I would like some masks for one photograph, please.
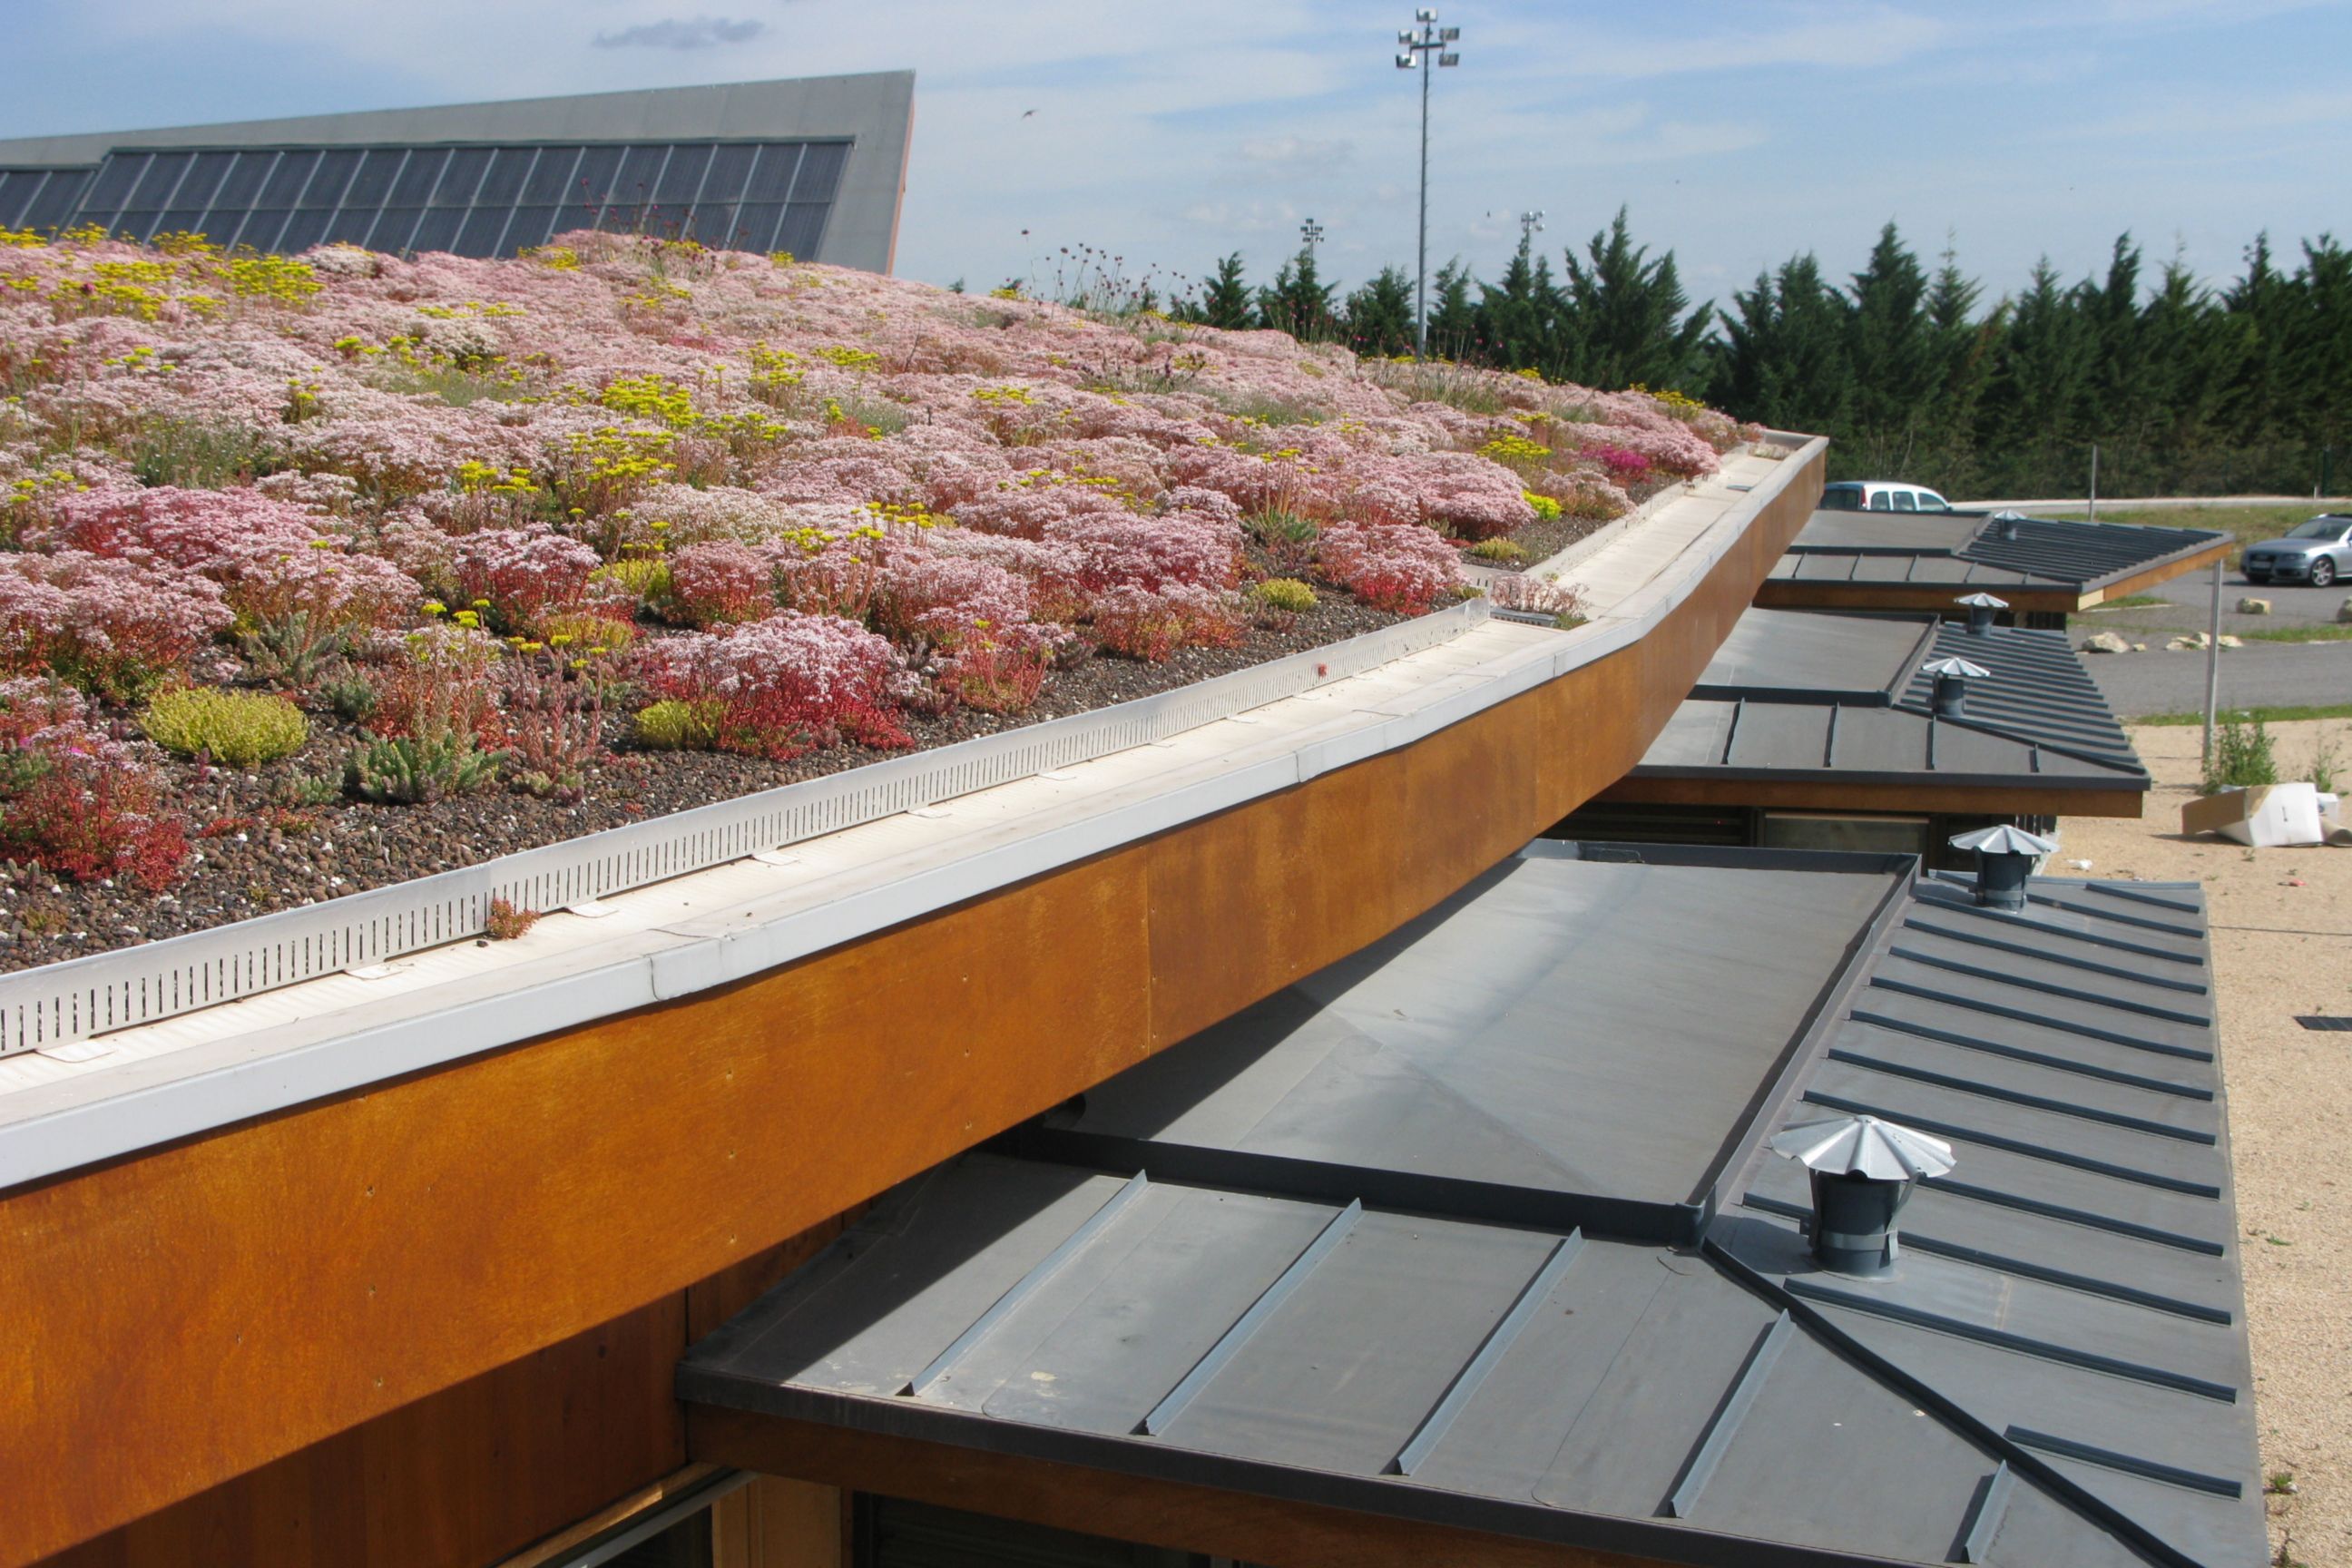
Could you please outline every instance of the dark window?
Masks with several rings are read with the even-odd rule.
[[[452,247],[458,254],[470,257],[491,258],[505,254],[499,244],[510,215],[510,208],[499,207],[477,207],[468,216]]]
[[[314,208],[298,210],[291,215],[272,247],[292,255],[310,248],[322,242],[333,214]]]
[[[90,168],[51,171],[36,192],[31,193],[28,204],[19,215],[19,226],[45,230],[71,225],[82,194],[90,182],[94,172]]]
[[[711,1568],[714,1560],[711,1513],[707,1508],[607,1560],[608,1568]]]
[[[787,207],[783,222],[770,249],[788,252],[797,258],[813,258],[818,250],[829,208],[824,204],[795,201]]]
[[[448,158],[447,150],[440,148],[420,148],[414,150],[395,180],[387,205],[422,207],[432,195]]]
[[[505,206],[514,203],[538,154],[536,148],[510,148],[499,149],[490,160],[488,170],[473,199],[477,206]]]
[[[470,205],[490,162],[491,151],[486,148],[458,148],[450,153],[445,171],[429,205],[437,207],[463,207]]]
[[[681,145],[673,149],[655,190],[655,201],[665,208],[690,206],[699,195],[703,178],[709,168],[713,149],[707,145]]]
[[[762,147],[745,187],[744,199],[751,202],[781,204],[790,196],[794,177],[806,148],[801,143],[775,143]]]
[[[856,1498],[854,1568],[1216,1568],[1226,1561],[1180,1550],[1147,1545],[864,1493]]]
[[[173,206],[200,215],[215,201],[226,177],[237,160],[236,153],[216,151],[198,153],[173,198]],[[187,227],[192,225],[166,223],[165,229]]]
[[[365,154],[357,150],[341,149],[325,152],[298,204],[301,207],[331,210],[341,201]]]
[[[427,209],[423,216],[406,248],[417,252],[446,252],[452,249],[466,215],[462,210],[448,208]]]
[[[1910,512],[1917,510],[1916,499],[1914,492],[1906,490],[1893,491],[1893,500],[1894,510]]]
[[[748,204],[738,209],[724,237],[709,237],[709,243],[734,249],[765,253],[777,248],[774,241],[776,230],[784,211],[782,204]]]
[[[422,214],[422,208],[404,206],[385,208],[364,241],[368,247],[381,252],[398,253],[409,248],[411,237]]]
[[[840,142],[818,142],[810,144],[795,182],[792,195],[793,203],[828,203],[833,200],[848,154],[848,144]]]
[[[209,201],[210,207],[216,213],[237,213],[252,205],[278,158],[277,153],[263,151],[232,154],[233,161]],[[227,221],[233,225],[236,219],[232,216]]]
[[[515,251],[545,244],[551,236],[559,212],[570,210],[548,206],[528,206],[516,209],[504,240],[507,250]]]
[[[212,237],[217,243],[229,246],[241,245],[258,250],[274,250],[289,213],[288,208],[256,208],[247,215],[233,235],[215,235]]]
[[[194,155],[189,153],[159,153],[153,157],[125,205],[126,209],[145,212],[160,212],[169,204],[173,193],[194,161]]]
[[[263,187],[256,205],[262,207],[291,208],[307,185],[320,159],[320,153],[313,150],[286,152],[281,154]]]
[[[408,154],[405,149],[387,148],[369,151],[364,155],[342,198],[345,207],[374,209],[385,202]]]
[[[559,205],[575,199],[577,193],[574,177],[580,163],[582,150],[574,146],[542,148],[520,188],[520,200],[530,205]]]
[[[148,153],[110,154],[102,163],[82,206],[89,220],[108,224],[124,206],[150,162]]]

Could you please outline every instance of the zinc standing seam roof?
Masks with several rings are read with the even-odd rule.
[[[1127,1073],[1039,1124],[898,1189],[848,1237],[690,1352],[678,1372],[683,1398],[887,1434],[1684,1563],[2241,1563],[2259,1560],[2262,1520],[2203,921],[2194,889],[2037,882],[2023,915],[1979,910],[1954,883],[1912,880],[1909,858],[1610,847],[1606,862],[1538,845],[1401,937]],[[1865,1281],[1813,1268],[1799,1235],[1803,1173],[1761,1147],[1781,1126],[1860,1108],[1953,1143],[1959,1164],[1914,1196],[1895,1272]],[[1736,979],[1686,970],[1680,984],[1604,962],[1650,941],[1780,974],[1739,1037]],[[1692,1234],[1643,1233],[1686,1177]],[[1561,1202],[1594,1186],[1629,1206]]]
[[[2063,633],[2005,626],[1973,635],[1965,626],[1923,617],[1750,608],[1631,775],[1634,778],[1727,777],[1924,784],[2146,791],[2150,780],[2103,695]],[[1969,681],[1959,718],[1937,717],[1925,665],[1954,657],[1988,670],[1987,678]]]
[[[2086,590],[2209,550],[2230,537],[2218,531],[2028,518],[2017,523],[2018,538],[2003,540],[1996,524],[1980,513],[1918,514],[1817,511],[1772,571],[1772,580],[1812,584],[1877,584],[1912,587],[1950,587],[1956,593],[1975,589]]]

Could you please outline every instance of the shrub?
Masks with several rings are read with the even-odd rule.
[[[166,566],[147,567],[68,549],[52,555],[10,554],[0,557],[0,668],[22,673],[53,673],[101,700],[126,703],[137,700],[169,677],[184,676],[197,652],[233,618],[216,586],[203,579]]]
[[[308,721],[299,708],[285,698],[267,694],[204,688],[180,688],[158,693],[140,718],[141,727],[149,737],[167,750],[187,757],[203,753],[227,766],[245,770],[293,753],[308,738]]]
[[[461,537],[457,545],[456,571],[458,593],[468,607],[479,610],[497,629],[510,634],[533,634],[548,615],[578,607],[600,563],[596,553],[585,545],[549,531],[493,529]]]
[[[1563,515],[1560,502],[1551,496],[1532,491],[1523,492],[1523,498],[1535,513],[1537,519],[1541,521],[1556,521]]]
[[[717,702],[720,711],[714,742],[719,749],[781,760],[847,738],[873,746],[902,746],[911,743],[892,711],[890,688],[899,665],[887,641],[846,620],[790,611],[719,634],[688,633],[647,646],[646,686],[654,696],[688,702]]]
[[[479,749],[470,733],[446,731],[431,739],[403,737],[371,741],[347,762],[346,788],[360,799],[380,804],[430,804],[483,787],[496,778],[499,758]]]
[[[2201,784],[2201,793],[2210,795],[2231,787],[2260,787],[2280,782],[2272,740],[2259,716],[2247,723],[2233,716],[2224,721],[2216,735],[2212,759]]]
[[[1326,574],[1376,608],[1411,615],[1424,613],[1460,582],[1458,565],[1454,550],[1427,528],[1411,524],[1339,524],[1325,531],[1318,545],[1318,560]]]
[[[1529,559],[1528,552],[1516,542],[1499,538],[1482,541],[1464,552],[1467,556],[1483,561],[1521,564]],[[1558,504],[1554,502],[1554,516],[1558,513]]]
[[[0,680],[0,855],[40,865],[55,874],[81,882],[121,877],[148,890],[160,890],[176,881],[188,853],[185,826],[164,807],[165,791],[151,745],[119,741],[94,722],[79,692],[52,679]]]
[[[654,750],[709,750],[717,747],[725,705],[715,700],[688,700],[667,699],[655,701],[634,716],[633,735],[638,745]]]
[[[1250,591],[1253,596],[1265,605],[1296,614],[1313,610],[1318,603],[1317,595],[1308,584],[1291,578],[1270,578],[1255,584]]]

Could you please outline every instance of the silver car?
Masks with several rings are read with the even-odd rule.
[[[2277,581],[2306,581],[2315,587],[2326,587],[2352,572],[2352,516],[2327,514],[2314,518],[2292,530],[2284,538],[2247,545],[2242,557],[2243,573],[2250,583]]]

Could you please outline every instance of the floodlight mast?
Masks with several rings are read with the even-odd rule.
[[[1427,357],[1426,259],[1430,88],[1432,65],[1448,68],[1459,65],[1460,55],[1445,47],[1460,40],[1459,27],[1437,27],[1438,12],[1433,8],[1416,8],[1415,29],[1400,30],[1396,37],[1400,48],[1394,58],[1397,68],[1410,70],[1418,66],[1422,73],[1421,158],[1416,279],[1415,356]]]
[[[1310,216],[1304,220],[1300,227],[1303,248],[1311,258],[1316,246],[1326,235],[1322,226]]]

